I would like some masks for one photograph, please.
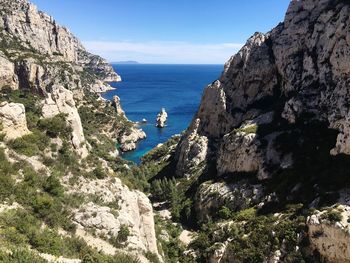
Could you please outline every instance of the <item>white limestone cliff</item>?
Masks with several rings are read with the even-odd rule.
[[[51,118],[61,113],[67,115],[67,121],[69,125],[72,129],[72,136],[71,140],[74,147],[79,155],[83,158],[87,157],[88,151],[85,140],[83,129],[78,111],[76,107],[75,102],[73,98],[73,93],[63,87],[57,86],[52,87],[52,92],[47,94],[47,97],[43,102],[42,114],[44,118]]]

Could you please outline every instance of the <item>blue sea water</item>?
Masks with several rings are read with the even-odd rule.
[[[128,118],[133,121],[140,122],[143,118],[147,119],[148,123],[139,125],[147,134],[147,139],[140,141],[135,151],[124,153],[122,158],[138,163],[143,155],[160,143],[167,141],[170,137],[183,131],[187,128],[198,108],[204,87],[219,77],[223,69],[223,65],[165,65],[143,64],[120,64],[112,66],[121,76],[124,81],[110,84],[117,89],[106,93],[102,96],[107,99],[112,99],[114,95],[118,95],[121,100],[122,106]],[[167,110],[168,116],[167,126],[162,129],[155,127],[156,116],[163,106]]]

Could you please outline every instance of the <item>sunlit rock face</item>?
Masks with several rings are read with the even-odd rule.
[[[220,174],[227,172],[254,171],[263,179],[269,176],[267,170],[272,166],[278,166],[286,157],[273,148],[274,140],[273,130],[259,135],[259,126],[257,135],[232,132],[243,126],[245,122],[254,120],[265,114],[267,109],[272,110],[273,118],[269,121],[273,122],[281,118],[290,124],[299,123],[306,116],[312,116],[312,120],[328,123],[328,127],[339,131],[332,154],[350,153],[349,130],[348,123],[350,107],[347,102],[349,92],[348,81],[349,75],[350,39],[349,35],[350,21],[349,16],[350,8],[347,2],[326,0],[320,1],[304,0],[291,2],[284,21],[267,34],[255,33],[241,50],[226,63],[222,77],[205,89],[198,112],[178,147],[178,175],[184,175],[195,159],[207,163],[206,155],[218,160],[218,169]],[[208,153],[202,142],[196,140],[205,137],[212,151]],[[257,153],[256,149],[262,139],[267,140]],[[245,157],[242,150],[248,147]],[[203,149],[198,151],[190,150],[194,148]]]
[[[0,118],[1,130],[0,132],[5,134],[5,139],[10,140],[18,138],[30,133],[27,127],[27,125],[24,105],[16,103],[1,102],[0,105]]]
[[[198,186],[194,197],[196,216],[203,221],[217,217],[220,209],[225,206],[234,211],[252,207],[264,208],[267,203],[277,204],[290,203],[297,200],[307,206],[321,210],[307,219],[308,232],[303,236],[311,242],[307,246],[312,256],[317,255],[325,262],[349,262],[348,207],[348,203],[341,208],[342,219],[337,222],[325,219],[320,199],[333,205],[337,201],[322,197],[322,191],[337,196],[347,184],[347,174],[342,172],[343,166],[349,169],[348,160],[350,153],[349,99],[350,59],[350,5],[348,1],[336,0],[296,0],[291,2],[283,22],[266,34],[256,33],[249,39],[244,47],[226,63],[221,77],[207,87],[204,91],[199,109],[177,146],[176,157],[177,176],[197,180]],[[218,244],[209,262],[241,262],[227,248],[230,240]],[[275,251],[265,262],[286,262],[283,245]],[[276,194],[276,187],[285,190]],[[318,166],[324,167],[326,171],[314,168]],[[259,186],[272,185],[269,189]]]

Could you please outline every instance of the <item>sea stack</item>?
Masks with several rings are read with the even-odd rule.
[[[120,99],[118,96],[114,96],[112,101],[112,105],[116,110],[117,114],[121,116],[125,116],[125,113],[121,106]]]
[[[165,124],[167,120],[168,115],[167,114],[165,110],[165,108],[162,108],[160,112],[158,113],[156,121],[156,126],[159,128],[164,128],[165,126]]]

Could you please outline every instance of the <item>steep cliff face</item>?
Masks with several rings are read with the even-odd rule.
[[[347,138],[347,131],[348,107],[346,103],[347,86],[346,82],[349,74],[349,66],[346,59],[349,55],[349,5],[343,1],[292,1],[284,22],[267,34],[256,33],[239,52],[226,63],[223,74],[220,79],[211,85],[205,90],[200,108],[194,121],[200,125],[192,125],[187,134],[195,130],[201,136],[207,137],[209,141],[220,146],[223,137],[247,121],[251,121],[260,116],[270,108],[277,118],[283,118],[290,124],[296,124],[304,115],[313,115],[310,119],[328,123],[329,128],[336,129],[339,133],[332,154],[349,153]],[[179,151],[179,159],[182,159],[188,149],[186,141],[187,135]],[[216,157],[220,159],[223,154],[228,156],[231,152],[231,159],[235,159],[234,151],[226,152],[223,148]],[[268,159],[265,152],[265,166],[281,162]],[[185,158],[185,162],[179,162],[179,172],[181,173],[181,167],[192,161]],[[236,172],[235,168],[225,172]],[[255,167],[255,172],[263,168]]]
[[[350,168],[349,159],[349,91],[350,63],[350,6],[348,2],[339,0],[292,0],[283,22],[266,34],[256,33],[249,39],[244,47],[226,63],[221,77],[205,89],[199,109],[177,148],[175,162],[177,176],[197,181],[186,194],[195,201],[193,216],[200,220],[210,219],[214,220],[231,218],[235,226],[240,229],[239,224],[245,225],[241,238],[231,236],[223,242],[219,232],[223,227],[218,224],[208,239],[218,240],[216,255],[210,260],[200,252],[201,257],[211,262],[261,262],[248,260],[254,248],[247,249],[244,236],[254,236],[249,230],[249,223],[235,214],[250,208],[257,209],[259,215],[268,215],[273,212],[282,213],[273,218],[278,226],[289,204],[302,203],[305,210],[341,203],[340,192],[350,186],[346,170]],[[277,251],[265,251],[265,259],[274,262],[294,262],[285,253],[302,253],[304,258],[313,253],[312,262],[346,262],[349,248],[340,244],[349,239],[344,227],[334,228],[334,224],[315,221],[303,222],[310,227],[309,234],[303,231],[298,232],[298,238],[310,238],[312,245],[308,251],[294,247],[294,252],[288,252],[288,241],[284,240]],[[316,238],[311,233],[323,228],[324,234]],[[259,190],[259,196],[252,192],[257,185]],[[338,252],[345,257],[335,256]],[[238,251],[246,251],[246,256]]]
[[[13,1],[1,0],[0,11],[1,16],[0,23],[2,42],[0,48],[5,54],[14,64],[18,71],[23,71],[23,68],[28,70],[27,74],[36,74],[36,81],[52,79],[50,81],[55,81],[49,76],[43,77],[43,75],[53,75],[57,72],[52,72],[52,68],[50,64],[56,63],[60,63],[65,67],[64,62],[73,64],[67,69],[71,75],[78,75],[83,73],[82,68],[89,70],[92,82],[85,85],[85,88],[95,88],[100,85],[100,91],[111,89],[105,82],[120,81],[121,79],[107,62],[100,57],[87,52],[78,39],[65,28],[57,24],[53,18],[44,13],[37,10],[36,6],[24,0],[17,0]],[[33,72],[35,66],[42,66],[41,74],[36,71]],[[32,61],[27,61],[23,58],[32,58]],[[31,56],[31,53],[36,53],[36,56]],[[75,84],[80,87],[79,83]]]
[[[192,124],[184,137],[179,149],[179,174],[184,173],[183,166],[190,166],[192,161],[197,156],[186,157],[186,153],[197,144],[187,143],[194,140],[190,138],[195,131],[199,135],[195,137],[206,136],[209,145],[214,145],[221,150],[211,152],[218,161],[219,174],[244,171],[261,173],[270,166],[277,166],[272,171],[279,167],[286,155],[267,147],[249,147],[250,153],[244,154],[232,149],[241,149],[250,144],[258,145],[263,140],[267,145],[277,137],[273,134],[283,130],[277,127],[271,132],[260,132],[258,127],[271,126],[278,121],[282,125],[297,125],[301,122],[321,122],[338,132],[334,147],[331,151],[332,155],[349,154],[347,121],[349,108],[346,102],[348,90],[347,81],[349,74],[349,66],[346,61],[350,51],[349,31],[349,5],[343,1],[292,1],[284,22],[267,34],[256,33],[239,52],[226,63],[224,71],[220,79],[208,87],[204,93],[200,108]],[[261,165],[253,164],[243,167],[238,164],[227,167],[223,162],[241,158],[246,159],[254,155],[259,155],[252,158]],[[243,137],[246,122],[258,122],[268,110],[271,118],[266,118],[263,123],[257,123],[255,131],[247,134],[256,134]],[[228,138],[234,139],[228,143]]]
[[[25,258],[34,262],[140,262],[149,262],[149,256],[161,260],[158,252],[152,206],[146,195],[136,190],[136,182],[133,172],[138,173],[138,169],[120,158],[116,149],[116,142],[135,145],[136,141],[145,137],[144,133],[135,127],[126,117],[119,102],[117,106],[101,98],[98,93],[112,88],[107,82],[121,81],[120,77],[106,61],[100,57],[87,52],[76,37],[65,28],[57,24],[53,18],[37,10],[35,6],[25,0],[0,0],[0,186],[0,223],[1,227],[0,248],[0,262],[11,262],[14,257]],[[20,238],[19,243],[10,237],[12,230],[13,238]]]

